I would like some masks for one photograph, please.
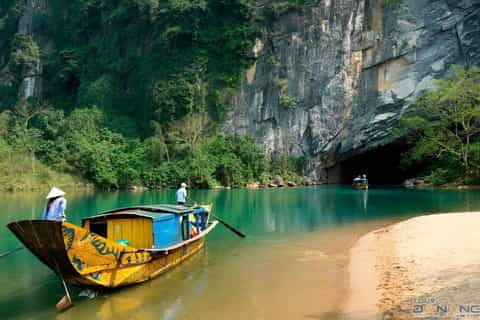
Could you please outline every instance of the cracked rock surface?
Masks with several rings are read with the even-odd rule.
[[[226,132],[253,136],[267,153],[283,152],[310,157],[309,175],[321,183],[325,178],[325,169],[353,156],[389,143],[391,130],[399,116],[407,110],[412,101],[427,89],[434,87],[434,80],[444,76],[451,64],[480,65],[480,0],[397,0],[391,5],[386,5],[383,0],[323,0],[309,3],[300,9],[281,16],[263,28],[262,37],[257,40],[253,53],[257,59],[247,72],[242,85],[233,99],[230,111],[223,126]]]

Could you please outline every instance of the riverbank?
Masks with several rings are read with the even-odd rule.
[[[343,309],[344,319],[410,319],[416,316],[450,319],[458,315],[474,317],[479,306],[480,278],[480,234],[477,229],[480,224],[480,212],[468,212],[422,216],[414,218],[371,232],[360,238],[351,250],[349,266],[350,286],[349,296]],[[477,306],[475,310],[472,306]]]
[[[44,191],[54,186],[66,189],[89,189],[93,188],[93,184],[80,177],[70,174],[57,171],[50,168],[37,160],[32,162],[32,159],[21,153],[9,153],[6,155],[0,152],[0,191],[5,192],[32,191]]]

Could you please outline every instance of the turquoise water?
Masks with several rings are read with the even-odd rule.
[[[56,314],[54,305],[63,295],[63,289],[57,277],[25,250],[0,259],[0,319],[75,319],[80,318],[103,319],[256,319],[317,317],[337,310],[345,285],[346,252],[358,236],[381,225],[420,214],[457,211],[480,211],[480,190],[431,190],[375,189],[360,191],[344,187],[320,187],[312,188],[245,190],[193,190],[190,195],[199,203],[213,203],[214,212],[248,235],[243,241],[219,225],[209,236],[205,249],[182,266],[154,280],[138,286],[102,293],[94,299],[78,297],[79,290],[73,289],[75,307],[64,313]],[[128,192],[68,194],[68,221],[78,224],[82,218],[109,209],[139,204],[172,203],[175,191],[163,190],[137,193]],[[40,217],[45,195],[31,194],[2,194],[0,198],[1,209],[0,224],[5,226],[9,221]],[[0,252],[21,245],[6,227],[0,233]],[[321,303],[313,297],[323,296]]]

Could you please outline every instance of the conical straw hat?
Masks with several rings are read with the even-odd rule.
[[[63,191],[55,187],[53,187],[48,194],[46,198],[47,199],[49,199],[65,195],[66,193]]]

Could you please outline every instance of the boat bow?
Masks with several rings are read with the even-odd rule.
[[[77,271],[73,267],[68,256],[65,245],[62,229],[62,222],[43,220],[26,220],[9,223],[7,226],[24,245],[28,249],[42,262],[56,273],[67,279],[74,277],[78,275]]]

